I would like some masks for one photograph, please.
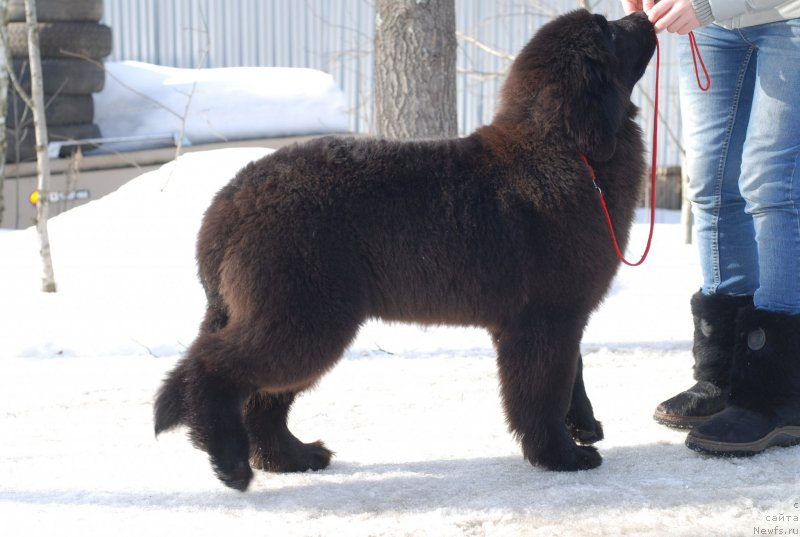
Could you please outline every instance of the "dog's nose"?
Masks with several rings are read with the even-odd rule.
[[[625,32],[639,33],[641,35],[646,35],[653,34],[650,36],[653,42],[653,46],[655,46],[655,30],[647,15],[642,11],[637,11],[626,16],[611,23],[614,26]]]

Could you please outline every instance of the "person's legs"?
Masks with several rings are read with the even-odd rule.
[[[692,203],[703,279],[701,291],[692,296],[691,309],[694,321],[694,341],[693,348],[695,385],[658,405],[653,416],[657,422],[673,427],[692,428],[725,408],[733,350],[735,318],[739,309],[752,303],[751,298],[758,284],[758,262],[752,217],[745,212],[745,203],[740,194],[738,185],[742,164],[742,152],[747,134],[755,75],[754,46],[743,39],[739,33],[711,25],[694,31],[711,79],[711,91],[701,91],[695,78],[694,64],[688,40],[681,40],[680,61],[680,91],[689,189],[686,195]]]
[[[687,438],[687,446],[701,452],[719,455],[751,455],[772,446],[787,446],[800,443],[800,169],[800,139],[797,128],[800,112],[793,103],[800,89],[800,21],[794,20],[741,29],[740,34],[755,47],[755,80],[749,125],[743,151],[740,189],[746,204],[746,211],[753,217],[759,264],[759,284],[754,297],[754,307],[745,308],[738,314],[730,377],[730,391],[725,409],[692,431]]]
[[[754,297],[755,308],[795,315],[800,314],[800,129],[800,108],[796,105],[800,92],[800,19],[780,23],[768,24],[743,29],[741,34],[758,48],[755,58],[756,74],[749,126],[743,152],[740,188],[748,212],[754,221],[759,263],[759,285]]]
[[[742,153],[748,129],[756,71],[754,58],[755,48],[737,32],[712,25],[695,30],[695,36],[711,80],[711,89],[705,93],[698,88],[688,40],[681,40],[680,59],[680,93],[687,172],[690,184],[686,195],[692,204],[696,240],[700,256],[703,281],[701,292],[706,295],[717,294],[740,296],[752,295],[758,286],[758,261],[752,217],[745,212],[745,203],[739,191],[739,181],[742,165]]]

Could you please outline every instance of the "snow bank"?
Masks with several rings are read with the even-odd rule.
[[[330,75],[316,70],[299,68],[252,67],[198,69],[183,69],[130,61],[105,63],[107,75],[104,89],[95,95],[95,120],[105,138],[140,136],[170,136],[180,132],[182,122],[185,117],[185,137],[193,145],[234,140],[340,132],[348,131],[345,97]],[[139,149],[156,143],[127,143],[112,145],[115,150]]]

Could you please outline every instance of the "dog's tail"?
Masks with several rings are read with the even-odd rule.
[[[157,436],[162,432],[169,430],[183,423],[186,416],[186,406],[185,402],[187,381],[186,361],[181,361],[164,380],[157,394],[154,405],[155,436]]]

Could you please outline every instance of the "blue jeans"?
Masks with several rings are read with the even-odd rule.
[[[800,315],[800,18],[734,30],[709,25],[694,31],[702,57],[709,71],[712,85],[708,92],[701,92],[697,85],[688,39],[680,40],[680,90],[689,187],[687,195],[692,204],[703,279],[702,292],[706,294],[753,295],[756,308]]]

